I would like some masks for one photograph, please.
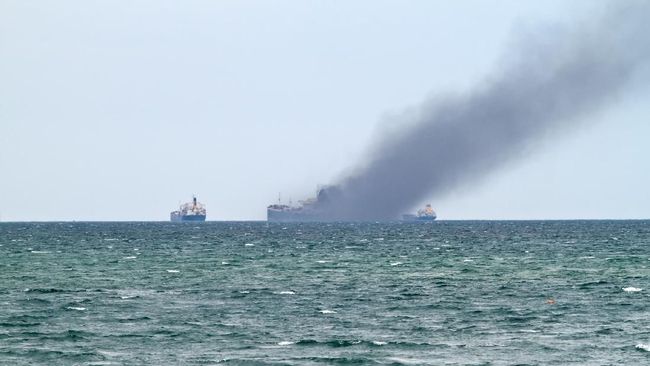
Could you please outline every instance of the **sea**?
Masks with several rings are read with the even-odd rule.
[[[169,223],[136,222],[104,223],[0,223],[0,365],[526,365],[650,365],[650,221],[441,221],[430,223],[296,223],[237,222]]]

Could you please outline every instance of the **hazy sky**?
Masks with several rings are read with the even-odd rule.
[[[318,184],[327,184],[358,163],[375,137],[389,124],[396,129],[393,116],[433,95],[464,90],[488,77],[518,32],[579,22],[602,10],[605,2],[591,1],[206,1],[58,1],[0,0],[0,220],[167,220],[169,212],[195,194],[207,207],[209,220],[265,219],[265,208],[281,193],[285,200],[312,196]],[[650,133],[648,91],[640,82],[612,107],[592,118],[596,121],[560,140],[540,141],[540,147],[489,176],[432,203],[441,219],[627,218],[650,218]]]

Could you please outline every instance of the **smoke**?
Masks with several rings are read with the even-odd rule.
[[[322,192],[319,202],[323,220],[376,220],[393,219],[427,197],[439,197],[458,187],[478,182],[497,168],[516,159],[539,140],[571,131],[577,124],[587,122],[586,118],[616,100],[631,82],[640,67],[645,65],[650,54],[650,2],[625,1],[607,8],[607,14],[597,19],[587,19],[578,25],[541,29],[518,36],[518,40],[504,55],[503,60],[487,80],[464,95],[450,95],[426,101],[416,108],[415,121],[399,133],[386,136],[373,147],[371,156],[349,175]]]

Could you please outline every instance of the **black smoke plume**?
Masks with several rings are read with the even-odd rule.
[[[323,220],[392,220],[427,197],[440,197],[456,187],[474,184],[499,167],[518,158],[539,140],[568,132],[578,124],[588,122],[587,118],[619,98],[642,65],[647,64],[650,47],[650,1],[619,1],[608,7],[605,15],[568,26],[548,27],[518,36],[516,41],[507,51],[493,73],[482,83],[463,95],[450,95],[426,101],[416,108],[415,121],[398,134],[385,137],[374,146],[368,159],[350,174],[323,191],[318,205]]]

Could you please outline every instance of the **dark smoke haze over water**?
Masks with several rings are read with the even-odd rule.
[[[394,219],[428,197],[439,197],[460,186],[475,183],[501,166],[516,159],[526,149],[540,139],[569,132],[579,123],[587,123],[590,116],[617,100],[640,68],[647,64],[650,53],[650,2],[621,1],[612,4],[603,17],[583,19],[574,25],[543,29],[517,37],[518,41],[504,53],[503,61],[485,81],[463,95],[452,95],[425,102],[417,108],[416,122],[395,136],[387,137],[376,145],[368,160],[352,173],[329,188],[326,200],[319,202],[324,218],[331,220],[373,220]],[[432,69],[432,74],[445,71]]]

